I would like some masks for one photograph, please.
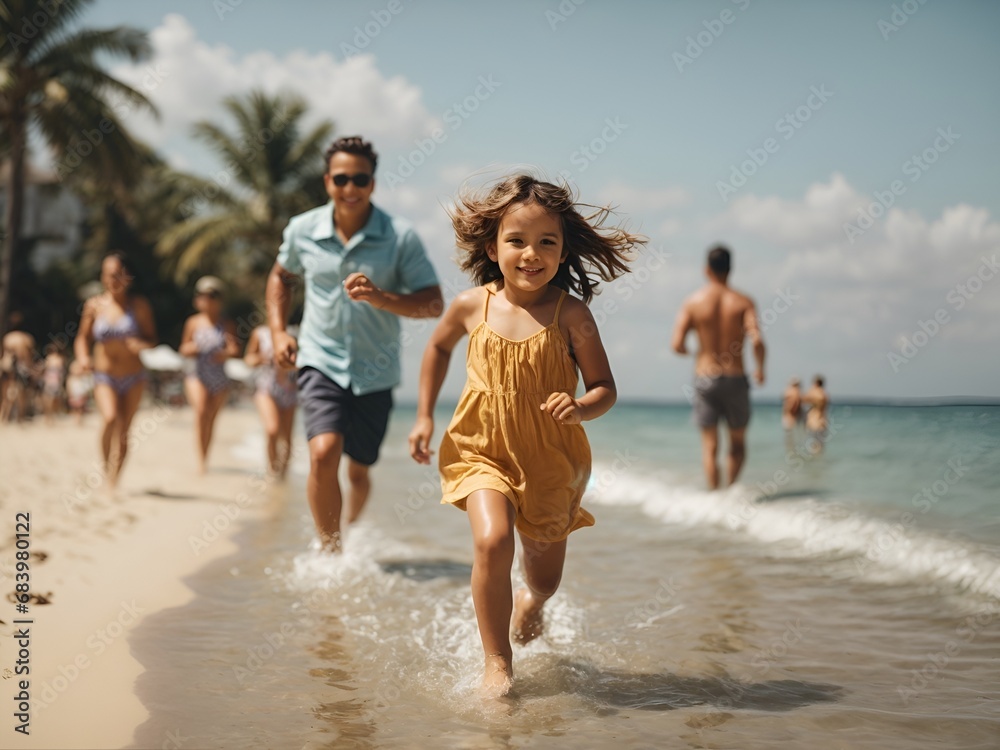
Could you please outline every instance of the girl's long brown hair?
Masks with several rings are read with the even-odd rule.
[[[610,281],[630,271],[627,264],[632,258],[634,249],[646,243],[646,237],[630,233],[620,226],[605,227],[605,222],[612,213],[611,208],[576,203],[570,188],[542,181],[524,173],[504,178],[491,188],[482,191],[466,190],[460,193],[456,206],[448,212],[455,230],[457,247],[463,252],[460,265],[480,285],[495,281],[498,288],[502,288],[504,280],[498,263],[489,258],[486,248],[497,241],[501,220],[512,205],[533,202],[560,218],[563,231],[563,248],[567,255],[551,284],[577,295],[587,304],[598,291],[598,280]],[[578,208],[594,209],[589,214],[583,215]]]

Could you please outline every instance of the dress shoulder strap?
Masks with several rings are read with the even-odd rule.
[[[483,286],[486,291],[483,310],[483,322],[487,321],[488,317],[488,311],[490,300],[493,295],[493,291],[490,287],[490,284],[487,284]]]
[[[564,301],[568,293],[565,290],[561,290],[561,293],[557,303],[552,325],[558,325],[561,308]]]

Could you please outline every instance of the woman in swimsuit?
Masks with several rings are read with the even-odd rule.
[[[248,342],[244,360],[248,366],[257,368],[255,402],[267,435],[267,451],[269,470],[277,478],[284,478],[290,456],[292,432],[297,401],[297,371],[293,368],[282,368],[275,364],[271,333],[267,325],[260,325],[252,331]]]
[[[222,318],[222,297],[224,286],[221,280],[212,276],[204,276],[195,285],[194,307],[199,311],[185,321],[179,353],[195,359],[195,369],[185,379],[185,390],[189,404],[194,408],[199,472],[205,473],[215,420],[228,395],[229,381],[224,369],[225,360],[241,355],[233,323]]]
[[[101,446],[107,480],[111,489],[115,488],[127,453],[129,427],[139,406],[147,375],[138,352],[156,345],[156,331],[151,307],[145,298],[130,293],[133,277],[122,253],[110,253],[102,262],[100,279],[105,291],[87,300],[84,305],[79,331],[74,343],[75,356],[85,372],[93,371],[95,403],[102,418]]]

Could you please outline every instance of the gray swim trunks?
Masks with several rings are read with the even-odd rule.
[[[716,426],[720,418],[724,418],[731,429],[746,428],[750,417],[749,390],[749,382],[745,375],[708,377],[704,376],[697,376],[694,381],[693,408],[696,422],[700,428],[708,428]]]

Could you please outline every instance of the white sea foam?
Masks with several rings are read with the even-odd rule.
[[[881,519],[835,502],[824,502],[808,497],[767,500],[758,491],[738,484],[726,490],[710,493],[680,482],[666,471],[654,474],[632,471],[615,476],[613,481],[595,483],[583,502],[595,505],[631,505],[666,524],[726,530],[769,545],[769,553],[822,557],[850,557],[858,576],[884,581],[928,578],[947,582],[961,590],[1000,599],[1000,560],[975,542],[950,538],[920,528],[919,512],[903,512]],[[601,467],[595,467],[595,476],[602,476]]]

